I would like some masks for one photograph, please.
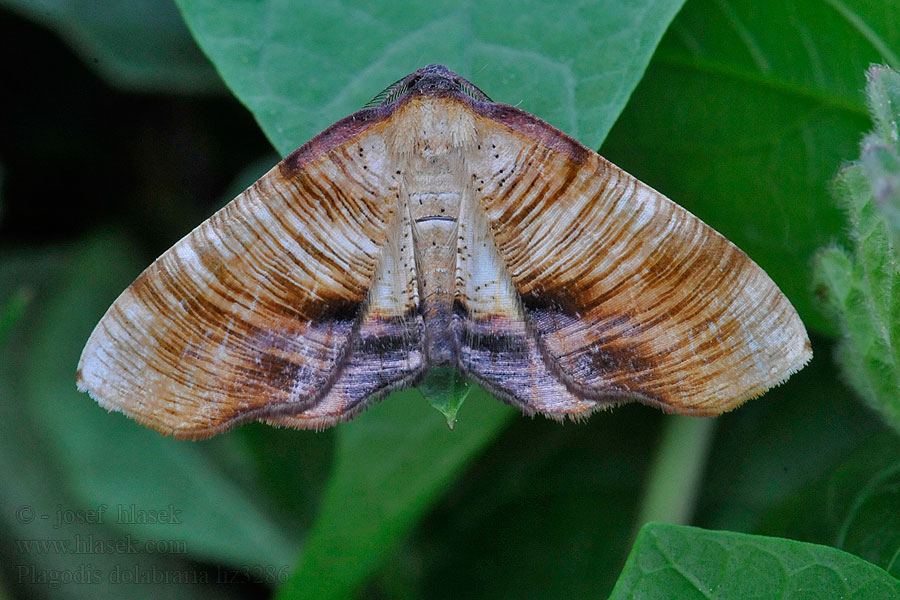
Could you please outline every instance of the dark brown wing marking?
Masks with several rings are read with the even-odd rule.
[[[481,384],[494,395],[530,414],[538,412],[555,417],[588,413],[596,405],[594,401],[577,397],[559,379],[544,361],[537,341],[527,328],[527,319],[507,269],[499,256],[482,208],[474,202],[471,192],[466,194],[460,217],[457,263],[457,297],[454,303],[454,323],[459,344],[457,351],[459,369],[468,377]]]
[[[321,429],[352,418],[376,400],[385,396],[394,390],[413,385],[426,373],[427,365],[424,348],[424,324],[422,315],[418,310],[419,300],[413,247],[403,232],[411,232],[411,225],[408,213],[402,211],[397,214],[389,230],[374,279],[370,287],[363,316],[358,330],[353,337],[340,373],[326,395],[314,406],[295,412],[264,418],[270,424],[305,429]]]

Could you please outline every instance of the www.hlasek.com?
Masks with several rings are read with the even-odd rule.
[[[71,539],[16,539],[16,546],[19,553],[32,555],[39,554],[124,554],[147,553],[188,554],[187,546],[185,540],[169,539],[171,540],[157,539],[140,540],[128,534],[118,538],[105,538],[89,534],[85,535],[75,534]]]

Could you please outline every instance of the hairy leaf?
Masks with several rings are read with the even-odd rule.
[[[876,130],[864,138],[860,160],[842,169],[833,187],[835,198],[846,212],[850,228],[851,241],[849,251],[834,246],[820,252],[816,266],[819,292],[840,324],[842,335],[839,357],[846,378],[858,393],[895,428],[900,432],[900,257],[897,244],[900,232],[893,223],[900,210],[900,148],[898,144],[900,116],[900,74],[885,67],[873,67],[869,72],[867,91]]]

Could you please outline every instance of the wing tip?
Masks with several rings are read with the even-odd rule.
[[[784,368],[777,370],[773,373],[772,383],[758,394],[751,397],[756,397],[760,396],[767,391],[786,383],[788,379],[808,365],[811,361],[814,355],[812,345],[804,329],[803,330],[802,341],[786,359]]]
[[[219,426],[208,427],[174,426],[154,416],[152,412],[129,409],[128,403],[125,399],[117,398],[115,393],[108,390],[103,380],[91,366],[93,361],[90,360],[93,354],[89,353],[90,341],[83,352],[76,371],[76,387],[79,393],[87,393],[89,397],[101,407],[111,413],[119,413],[141,425],[149,428],[164,436],[180,439],[204,439],[225,431],[231,427],[232,423],[224,423]]]
[[[784,357],[770,367],[768,376],[742,393],[730,399],[723,401],[717,398],[711,405],[686,407],[682,406],[661,407],[664,411],[693,416],[703,416],[714,417],[732,411],[749,401],[760,397],[772,390],[785,384],[795,374],[807,366],[813,358],[813,352],[812,345],[802,324],[797,316],[801,334],[794,338],[800,342],[784,352]]]

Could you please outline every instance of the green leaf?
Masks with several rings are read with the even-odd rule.
[[[610,600],[669,598],[689,599],[776,598],[782,600],[801,599],[832,599],[887,600],[897,598],[900,593],[900,583],[878,567],[850,554],[828,547],[776,538],[661,524],[649,524],[642,529]]]
[[[876,129],[864,140],[860,162],[864,170],[879,213],[887,220],[891,227],[895,243],[900,235],[900,138],[897,119],[900,112],[900,73],[885,67],[874,66],[869,71],[867,79],[867,94],[869,110]]]
[[[99,2],[87,0],[0,0],[0,4],[54,30],[81,55],[82,60],[112,85],[129,90],[193,93],[218,93],[222,91],[221,81],[208,61],[198,49],[171,0],[106,0]]]
[[[769,273],[795,305],[808,327],[833,335],[838,329],[819,309],[810,294],[811,274],[807,267],[816,251],[842,236],[845,226],[840,212],[829,199],[828,184],[843,161],[856,154],[861,131],[868,127],[863,96],[864,72],[870,63],[886,61],[896,65],[900,36],[894,3],[873,1],[846,3],[805,0],[779,2],[692,0],[686,4],[663,39],[643,79],[603,147],[602,153],[705,220],[744,250]]]
[[[875,136],[870,136],[864,143],[861,161],[871,186],[872,193],[878,206],[895,234],[900,230],[900,155],[896,149]]]
[[[544,418],[516,419],[469,472],[465,473],[420,527],[394,567],[381,574],[371,596],[395,581],[400,570],[417,585],[419,598],[539,598],[544,600],[604,597],[611,590],[633,541],[642,492],[650,472],[650,450],[657,445],[662,424],[667,417],[649,407],[630,405],[596,415],[583,424],[560,424]],[[464,428],[475,405],[468,403],[458,428]]]
[[[417,387],[427,401],[446,418],[448,427],[453,430],[457,418],[457,414],[463,403],[475,386],[466,380],[456,368],[438,367],[430,370],[425,379]]]
[[[837,541],[837,546],[882,567],[896,578],[900,579],[900,511],[900,462],[896,462],[892,466],[880,472],[858,496],[847,517]]]
[[[849,389],[842,385],[832,364],[833,345],[813,336],[814,360],[783,385],[769,392],[763,397],[717,419],[718,423],[703,486],[700,491],[693,524],[708,528],[782,535],[789,531],[821,543],[833,543],[843,514],[831,515],[832,522],[824,523],[823,497],[832,497],[833,492],[823,486],[809,487],[815,482],[825,480],[851,455],[869,440],[886,431],[883,425],[860,406]],[[797,511],[775,518],[772,511],[780,511],[788,506],[797,506]],[[858,459],[866,464],[872,463],[877,454],[867,453]],[[811,529],[802,527],[803,520],[819,522],[819,526]],[[847,491],[854,495],[865,482],[865,478]]]
[[[559,0],[525,4],[508,1],[485,3],[425,2],[341,3],[222,0],[177,0],[188,24],[230,88],[247,105],[277,149],[285,155],[335,121],[354,112],[389,83],[429,63],[442,63],[470,79],[496,101],[514,104],[546,120],[594,148],[601,143],[638,82],[660,38],[684,0],[602,1],[573,6]]]
[[[507,424],[514,412],[481,390],[473,391],[466,404],[473,416],[451,431],[443,419],[427,406],[415,390],[407,390],[396,394],[339,429],[334,469],[327,485],[318,518],[303,548],[301,562],[288,583],[279,591],[278,598],[344,598],[361,586],[366,579],[390,554],[393,548],[458,474]]]
[[[806,484],[764,508],[761,523],[752,532],[767,535],[785,537],[815,543],[840,546],[840,539],[859,500],[872,487],[871,482],[877,479],[880,475],[897,467],[900,454],[900,439],[891,432],[884,430],[858,439],[850,450],[841,455]],[[891,537],[900,532],[884,530]],[[885,567],[887,563],[874,561],[880,566]],[[852,428],[854,424],[846,423],[845,428]]]
[[[0,344],[3,344],[13,327],[22,316],[25,310],[33,297],[34,292],[29,286],[25,285],[15,288],[11,296],[0,303]]]
[[[119,415],[110,414],[75,389],[74,378],[79,355],[89,333],[110,303],[138,271],[138,262],[129,242],[117,237],[104,235],[79,246],[66,272],[34,318],[30,336],[22,351],[26,355],[17,407],[39,424],[41,442],[61,465],[59,481],[67,487],[82,506],[95,507],[106,503],[110,512],[109,526],[140,539],[172,539],[182,542],[189,556],[231,566],[285,568],[295,556],[296,541],[284,533],[282,523],[273,522],[246,480],[236,479],[249,468],[237,438],[226,436],[200,443],[185,443],[166,438]],[[127,515],[132,506],[137,510],[166,511],[177,516],[178,523],[138,523],[117,519],[120,507]]]
[[[900,76],[894,71],[886,67],[874,66],[869,72],[867,90],[867,97],[869,112],[875,124],[874,135],[895,151],[900,153],[900,139],[897,135],[897,112],[900,105]],[[892,63],[895,68],[900,68],[895,59]]]
[[[44,421],[29,409],[30,396],[25,392],[26,383],[21,374],[29,369],[30,353],[26,351],[32,329],[39,326],[42,304],[47,301],[48,282],[53,282],[63,271],[70,253],[58,247],[14,254],[4,253],[0,259],[0,280],[16,289],[26,287],[34,291],[34,301],[28,304],[17,326],[12,328],[5,343],[0,343],[0,470],[0,526],[4,534],[0,539],[0,554],[3,558],[2,583],[8,584],[9,598],[66,596],[75,599],[119,599],[127,595],[170,599],[235,597],[232,592],[202,580],[210,576],[180,553],[150,552],[144,542],[184,541],[177,529],[162,537],[135,536],[131,538],[115,527],[115,505],[109,504],[102,522],[69,521],[64,516],[100,510],[99,505],[72,492],[65,482],[79,476],[84,465],[60,461],[56,446],[48,441]],[[198,585],[180,586],[135,582],[124,593],[122,583],[135,574],[150,576],[182,577]],[[83,544],[80,552],[73,552],[78,540],[129,546],[138,551],[126,552],[91,551]],[[63,377],[67,386],[71,386],[72,375],[69,369],[61,375],[51,368],[41,372],[42,377]],[[68,583],[77,577],[84,578],[85,583]],[[0,297],[9,290],[0,287]],[[103,437],[99,430],[91,433]]]

